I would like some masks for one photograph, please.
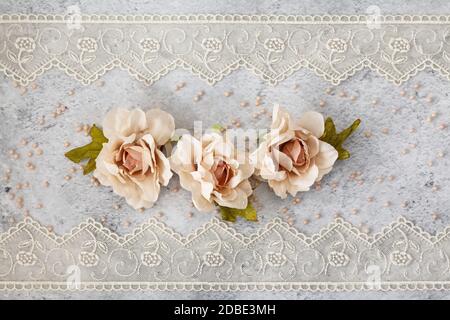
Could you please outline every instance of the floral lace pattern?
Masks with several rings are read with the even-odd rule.
[[[363,68],[370,68],[398,85],[425,68],[433,68],[450,80],[450,16],[254,16],[232,15],[154,16],[116,16],[10,15],[0,15],[0,69],[8,76],[25,85],[47,70],[56,67],[85,84],[92,83],[107,71],[116,68],[125,69],[137,79],[150,85],[173,69],[182,68],[190,71],[212,85],[236,69],[245,68],[252,71],[270,84],[275,85],[301,68],[307,68],[334,84],[338,84]]]
[[[435,236],[430,235],[402,217],[386,227],[379,233],[373,236],[361,233],[354,227],[340,218],[309,238],[279,219],[275,219],[255,233],[248,236],[238,233],[226,224],[214,219],[185,238],[154,219],[136,229],[133,233],[120,237],[91,219],[75,228],[70,233],[59,237],[29,218],[27,218],[0,236],[0,289],[7,290],[31,289],[68,290],[248,290],[309,290],[313,291],[450,289],[450,227]]]

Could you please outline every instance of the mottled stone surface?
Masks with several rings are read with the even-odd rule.
[[[89,177],[68,171],[74,166],[64,158],[64,142],[69,141],[72,147],[85,143],[88,138],[74,129],[80,124],[101,123],[103,115],[113,107],[159,107],[174,114],[177,127],[192,129],[194,120],[202,120],[205,128],[215,123],[228,124],[239,118],[243,128],[263,128],[269,125],[272,103],[279,103],[295,115],[307,110],[316,110],[334,118],[340,128],[359,117],[363,122],[361,128],[346,144],[353,154],[352,159],[337,164],[334,171],[323,180],[322,189],[299,195],[301,203],[292,205],[292,198],[278,199],[264,184],[256,190],[259,224],[239,222],[235,225],[240,232],[248,234],[274,217],[294,216],[296,227],[308,234],[316,232],[338,214],[354,224],[375,232],[402,215],[433,233],[450,224],[448,213],[450,206],[449,131],[439,129],[440,124],[449,122],[449,83],[432,71],[425,71],[398,88],[367,69],[335,88],[308,71],[300,71],[276,87],[269,86],[246,70],[237,71],[213,87],[185,71],[174,71],[152,86],[147,87],[131,78],[125,71],[113,70],[102,78],[103,85],[84,86],[55,69],[41,77],[24,93],[3,75],[0,80],[0,174],[11,168],[11,181],[0,181],[0,231],[5,231],[16,221],[23,219],[24,209],[29,210],[31,215],[43,224],[52,226],[61,235],[88,217],[105,218],[107,226],[121,234],[127,233],[148,218],[163,212],[162,220],[180,233],[187,234],[210,219],[212,215],[197,212],[191,205],[189,193],[183,190],[175,192],[178,182],[174,177],[169,187],[163,190],[158,204],[142,213],[136,212],[108,188],[93,186]],[[377,4],[385,14],[450,13],[450,4],[444,1],[408,1],[403,4],[391,1],[260,1],[257,6],[242,2],[238,7],[234,1],[97,1],[4,1],[0,2],[0,13],[63,13],[68,5],[77,4],[84,13],[130,14],[145,13],[178,14],[185,13],[324,14],[365,13],[367,6]],[[102,293],[0,292],[0,298],[92,298],[271,299],[405,299],[450,298],[449,292],[390,292],[315,293],[299,292],[218,293],[176,292],[114,292]],[[9,196],[12,192],[24,198],[24,208],[19,210]],[[26,156],[35,141],[43,149],[43,155]],[[60,102],[69,109],[60,116],[54,119],[52,114]],[[31,186],[17,192],[15,184],[27,182]],[[21,156],[15,161],[7,152],[14,148]],[[193,98],[200,89],[206,93],[198,103]],[[24,169],[28,161],[36,165],[35,172]],[[256,96],[262,96],[262,106],[255,107]],[[362,172],[357,181],[349,178],[356,171]],[[185,88],[175,92],[176,84],[186,82]],[[434,111],[437,115],[431,123],[426,120]],[[26,147],[19,144],[22,138],[30,141]],[[249,106],[241,108],[240,101],[249,101]],[[267,112],[255,119],[254,114],[262,110]],[[225,90],[234,92],[229,98],[224,96]],[[43,181],[49,181],[49,188],[42,187]],[[280,214],[286,206],[289,215]],[[433,220],[433,213],[439,214],[440,219]],[[46,124],[38,124],[43,115]],[[66,181],[65,175],[70,175],[73,179]],[[326,102],[324,107],[319,107],[320,101]],[[44,208],[37,208],[41,202]]]

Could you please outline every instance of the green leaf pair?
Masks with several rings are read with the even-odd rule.
[[[359,119],[355,120],[350,126],[339,133],[336,132],[336,128],[332,118],[327,118],[325,121],[325,129],[323,134],[319,139],[330,144],[337,150],[338,154],[338,159],[341,160],[349,159],[350,155],[349,151],[343,148],[343,144],[348,137],[360,126],[361,120]]]
[[[247,207],[244,209],[238,209],[221,206],[219,206],[222,219],[226,221],[235,222],[237,219],[237,217],[241,217],[247,220],[248,221],[257,221],[257,215],[256,210],[249,201]]]
[[[83,174],[86,175],[95,170],[96,166],[96,159],[103,147],[103,143],[107,143],[108,139],[104,135],[102,130],[94,125],[93,125],[89,133],[92,139],[92,142],[84,146],[73,149],[64,154],[71,162],[79,163],[83,161],[88,160],[87,164],[83,166]]]

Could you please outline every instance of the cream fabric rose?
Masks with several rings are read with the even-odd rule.
[[[214,133],[202,135],[201,141],[190,135],[183,135],[179,141],[175,151],[170,159],[172,170],[179,174],[181,186],[192,193],[192,199],[195,206],[198,210],[207,212],[214,210],[216,204],[230,208],[245,209],[248,203],[248,198],[252,193],[252,189],[248,179],[254,172],[254,168],[250,163],[248,157],[243,153],[239,153],[232,143],[226,141],[222,135]]]
[[[251,157],[256,169],[256,173],[268,181],[269,185],[279,197],[285,198],[289,192],[293,197],[297,192],[308,191],[313,184],[331,171],[332,167],[338,156],[338,152],[329,144],[319,140],[324,132],[324,120],[322,115],[316,112],[307,112],[297,121],[293,121],[288,113],[276,104],[273,111],[273,118],[270,132],[265,136],[263,141]]]
[[[175,130],[174,120],[171,115],[158,109],[153,109],[145,112],[140,109],[130,110],[119,108],[111,111],[107,114],[103,122],[103,132],[108,140],[104,145],[96,160],[96,167],[94,174],[101,184],[112,187],[114,192],[124,197],[129,204],[135,209],[151,207],[158,198],[160,190],[160,185],[166,186],[172,176],[169,161],[159,148],[170,140]]]

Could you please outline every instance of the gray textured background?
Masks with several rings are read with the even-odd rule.
[[[280,200],[263,185],[256,192],[260,225],[279,215],[280,209],[286,207],[295,219],[296,227],[310,235],[334,219],[336,212],[352,223],[375,232],[401,215],[412,220],[432,234],[450,224],[448,213],[450,184],[448,130],[438,130],[439,123],[449,123],[449,83],[432,71],[425,71],[398,88],[369,70],[364,70],[338,87],[333,87],[307,70],[300,71],[276,87],[270,87],[246,70],[237,71],[213,87],[185,71],[174,71],[149,88],[130,78],[126,72],[115,70],[103,76],[104,86],[84,86],[57,70],[53,70],[38,78],[34,89],[30,86],[25,94],[5,77],[1,75],[0,88],[0,175],[8,168],[12,169],[11,182],[0,181],[0,231],[5,231],[15,221],[23,219],[23,210],[18,210],[5,191],[9,187],[14,191],[16,183],[30,182],[30,187],[16,193],[24,196],[26,209],[42,224],[53,226],[57,233],[64,233],[88,217],[105,218],[107,226],[121,234],[129,232],[140,223],[160,212],[165,213],[161,220],[184,235],[210,219],[212,214],[197,213],[191,206],[189,194],[182,189],[175,194],[173,188],[179,184],[175,177],[167,189],[163,190],[155,207],[140,213],[129,208],[126,203],[107,188],[92,186],[89,178],[76,173],[70,181],[63,180],[73,166],[63,157],[65,141],[70,141],[73,147],[84,143],[87,137],[74,131],[78,123],[99,123],[106,112],[112,107],[160,107],[174,114],[177,127],[192,128],[194,120],[203,120],[205,127],[215,123],[229,124],[238,117],[244,128],[253,127],[263,128],[269,124],[268,116],[253,119],[253,114],[264,108],[270,113],[272,103],[277,102],[296,114],[312,109],[333,117],[341,128],[357,118],[363,119],[362,129],[346,144],[354,155],[349,161],[338,163],[334,171],[324,179],[322,190],[301,194],[302,204],[293,205],[291,199]],[[243,14],[363,14],[369,5],[379,5],[382,14],[412,14],[450,13],[450,3],[446,1],[340,1],[259,1],[257,5],[244,1],[145,1],[141,0],[51,1],[0,1],[0,13],[63,13],[69,5],[77,4],[83,13],[134,14],[238,13]],[[342,293],[270,292],[231,293],[223,292],[116,292],[104,293],[0,292],[0,298],[105,298],[214,299],[365,299],[450,298],[450,292],[362,292]],[[39,143],[44,152],[42,156],[26,157],[33,141]],[[240,222],[235,227],[243,233],[251,233],[258,225]],[[69,108],[63,115],[54,120],[51,114],[60,102]],[[348,178],[355,171],[360,171],[365,184],[359,185]],[[13,161],[7,151],[13,148],[21,154],[21,159]],[[28,160],[37,165],[35,173],[23,169]],[[193,98],[200,89],[206,93],[201,101],[193,103]],[[258,94],[264,103],[257,109],[253,102]],[[175,86],[183,80],[187,86],[176,93]],[[433,112],[437,113],[436,119],[429,124],[425,120]],[[250,102],[250,106],[243,108],[238,105],[243,100]],[[19,144],[23,137],[31,142],[25,147]],[[44,180],[51,182],[48,189],[40,187]],[[37,124],[41,116],[47,117],[45,125]],[[233,96],[225,98],[223,92],[233,90]],[[372,131],[372,137],[366,138],[364,131]],[[432,220],[432,213],[439,214],[440,219]],[[318,107],[321,100],[326,102],[325,108]],[[427,101],[428,94],[434,98],[432,104]],[[45,208],[35,209],[38,203],[43,203]],[[352,214],[353,207],[359,209],[358,215]],[[411,151],[405,155],[401,152],[405,147]],[[441,151],[446,155],[442,159],[436,155]],[[315,213],[320,213],[322,218],[316,220]],[[302,225],[305,219],[311,220],[308,225]],[[389,134],[382,133],[384,128],[389,128]],[[367,197],[375,198],[368,204]],[[189,220],[188,212],[195,213]],[[395,176],[391,182],[387,177]]]

